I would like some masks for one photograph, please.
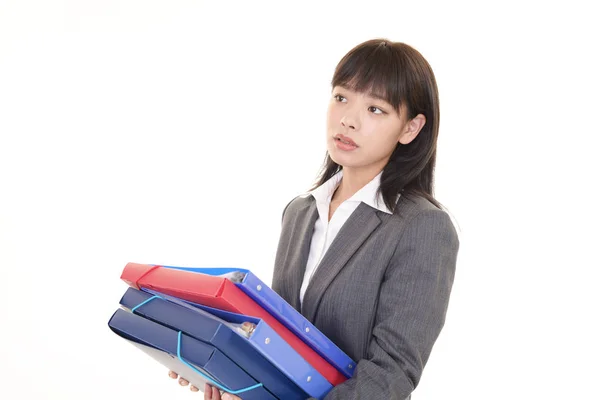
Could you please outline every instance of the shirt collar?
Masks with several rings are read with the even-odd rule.
[[[345,201],[354,202],[362,202],[378,210],[390,214],[394,214],[386,205],[381,194],[376,192],[379,187],[382,173],[381,171],[379,174],[347,200]],[[304,195],[307,196],[312,195],[318,203],[324,203],[329,204],[333,194],[340,183],[343,176],[343,170],[337,173],[320,186]]]

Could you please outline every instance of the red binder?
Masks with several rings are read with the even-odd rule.
[[[149,289],[186,300],[222,310],[256,317],[262,319],[274,330],[328,381],[334,386],[344,382],[347,378],[283,325],[274,317],[260,306],[233,283],[225,278],[153,265],[129,263],[124,268],[121,279],[131,286],[137,289]]]

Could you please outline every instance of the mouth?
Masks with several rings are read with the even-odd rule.
[[[338,141],[344,144],[353,146],[358,147],[356,143],[351,139],[341,134],[339,134],[334,137],[334,140]]]

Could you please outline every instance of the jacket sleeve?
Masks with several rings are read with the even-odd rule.
[[[359,361],[353,377],[330,391],[324,400],[403,400],[409,398],[418,383],[433,346],[444,324],[454,278],[459,242],[456,231],[447,213],[438,209],[429,209],[413,217],[397,243],[397,247],[386,271],[381,285],[372,336],[368,349],[368,357]]]

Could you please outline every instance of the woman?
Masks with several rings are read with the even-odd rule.
[[[378,399],[407,399],[416,388],[433,346],[443,326],[453,282],[459,243],[456,231],[448,215],[433,196],[433,183],[439,120],[439,108],[437,86],[432,70],[420,53],[406,44],[377,39],[357,45],[338,64],[332,80],[332,95],[327,114],[327,155],[320,179],[308,194],[292,199],[283,212],[282,229],[275,264],[272,288],[358,363],[353,377],[332,389],[325,400]],[[206,385],[204,400],[238,399]],[[179,378],[182,385],[189,384],[185,379]]]

